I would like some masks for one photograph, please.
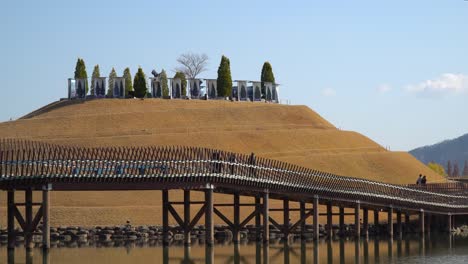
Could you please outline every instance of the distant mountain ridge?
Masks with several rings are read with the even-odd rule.
[[[422,162],[426,164],[433,161],[443,165],[445,169],[448,161],[451,161],[452,165],[455,162],[457,162],[460,169],[462,170],[465,162],[468,158],[468,134],[466,134],[457,138],[449,140],[445,140],[439,143],[433,145],[420,147],[413,150],[409,151],[409,153]]]

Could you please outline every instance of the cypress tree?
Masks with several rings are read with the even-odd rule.
[[[187,80],[185,74],[183,72],[179,72],[180,71],[176,72],[176,73],[173,78],[176,78],[181,79],[182,89],[182,95],[185,96],[187,95]]]
[[[133,86],[135,97],[140,98],[144,98],[147,92],[147,88],[146,77],[140,66],[134,78]]]
[[[131,73],[129,68],[128,67],[124,69],[123,76],[125,79],[125,97],[129,97],[129,92],[133,90],[132,79]]]
[[[88,84],[86,68],[84,60],[78,57],[75,69],[74,76],[75,79],[80,78],[86,78],[85,86],[86,94],[88,93]]]
[[[232,81],[230,67],[230,62],[228,58],[223,55],[221,59],[220,65],[218,69],[217,86],[218,96],[223,97],[231,96],[232,94]]]
[[[94,87],[94,79],[98,77],[100,77],[100,72],[99,65],[95,65],[93,70],[91,82],[91,89],[90,94],[93,95],[94,95],[94,91],[96,87]]]
[[[265,98],[265,87],[264,83],[267,82],[275,83],[275,78],[273,73],[271,64],[268,61],[263,64],[263,65],[261,73],[261,84],[262,94],[262,98]]]
[[[108,89],[107,94],[110,98],[111,97],[113,96],[114,82],[114,78],[117,77],[116,71],[113,67],[109,75],[108,84]]]
[[[458,163],[456,161],[453,166],[453,168],[452,177],[456,177],[460,176],[459,171]]]
[[[163,98],[164,97],[168,97],[169,95],[169,91],[167,75],[164,69],[163,68],[160,74],[160,80],[162,91]]]
[[[465,160],[463,172],[463,176],[468,176],[468,160]]]
[[[448,160],[447,165],[447,176],[450,177],[452,176],[452,167],[451,162],[452,161]]]

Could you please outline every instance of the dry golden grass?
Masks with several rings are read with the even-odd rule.
[[[0,137],[36,139],[55,143],[86,146],[132,146],[155,145],[177,145],[209,147],[243,153],[253,152],[257,155],[288,162],[311,168],[343,175],[359,177],[400,184],[413,183],[420,173],[427,175],[429,181],[443,181],[443,178],[434,173],[406,152],[389,152],[368,138],[355,132],[339,130],[312,110],[304,106],[288,106],[275,104],[219,101],[194,101],[149,99],[143,100],[127,100],[109,99],[88,101],[83,103],[64,103],[52,104],[53,109],[42,109],[27,118],[11,122],[0,123]],[[52,197],[53,211],[53,225],[74,224],[89,225],[98,224],[119,224],[130,218],[136,224],[160,223],[160,193],[155,191],[144,192],[96,192],[54,193]],[[218,196],[218,202],[231,201],[232,197]],[[181,199],[181,195],[175,195],[175,199]]]

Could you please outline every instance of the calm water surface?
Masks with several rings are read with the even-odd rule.
[[[241,263],[245,264],[287,263],[468,263],[468,238],[452,237],[447,234],[423,239],[415,238],[405,238],[401,240],[378,239],[344,240],[297,243],[292,243],[288,246],[281,243],[271,243],[268,248],[256,243],[235,245],[231,244],[217,245],[213,248],[207,248],[202,245],[195,244],[188,248],[181,246],[173,246],[166,248],[155,246],[137,246],[133,244],[115,247],[68,247],[52,248],[48,254],[44,254],[41,249],[35,249],[28,253],[22,248],[18,248],[10,255],[5,247],[0,247],[0,263],[65,263],[69,264],[96,263],[107,263],[111,264],[129,263],[133,264],[140,263]]]

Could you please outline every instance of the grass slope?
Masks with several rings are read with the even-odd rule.
[[[0,137],[37,139],[55,143],[86,146],[118,146],[173,145],[201,146],[245,153],[253,152],[257,155],[285,161],[303,166],[334,173],[400,184],[413,183],[418,173],[425,173],[430,181],[442,181],[442,178],[434,173],[410,155],[402,152],[389,152],[368,138],[355,132],[339,130],[311,109],[304,106],[292,106],[258,103],[215,101],[194,101],[147,99],[143,100],[127,100],[109,99],[70,104],[51,104],[51,109],[44,107],[17,121],[0,123]],[[120,224],[129,219],[138,224],[147,224],[160,222],[160,192],[148,191],[144,192],[96,192],[52,193],[52,220],[54,225],[69,224],[92,225],[99,224]],[[218,201],[232,201],[231,197],[220,195]],[[181,200],[180,192],[176,192],[175,199]],[[4,209],[0,209],[0,213],[4,214]],[[1,221],[6,218],[0,216]]]

